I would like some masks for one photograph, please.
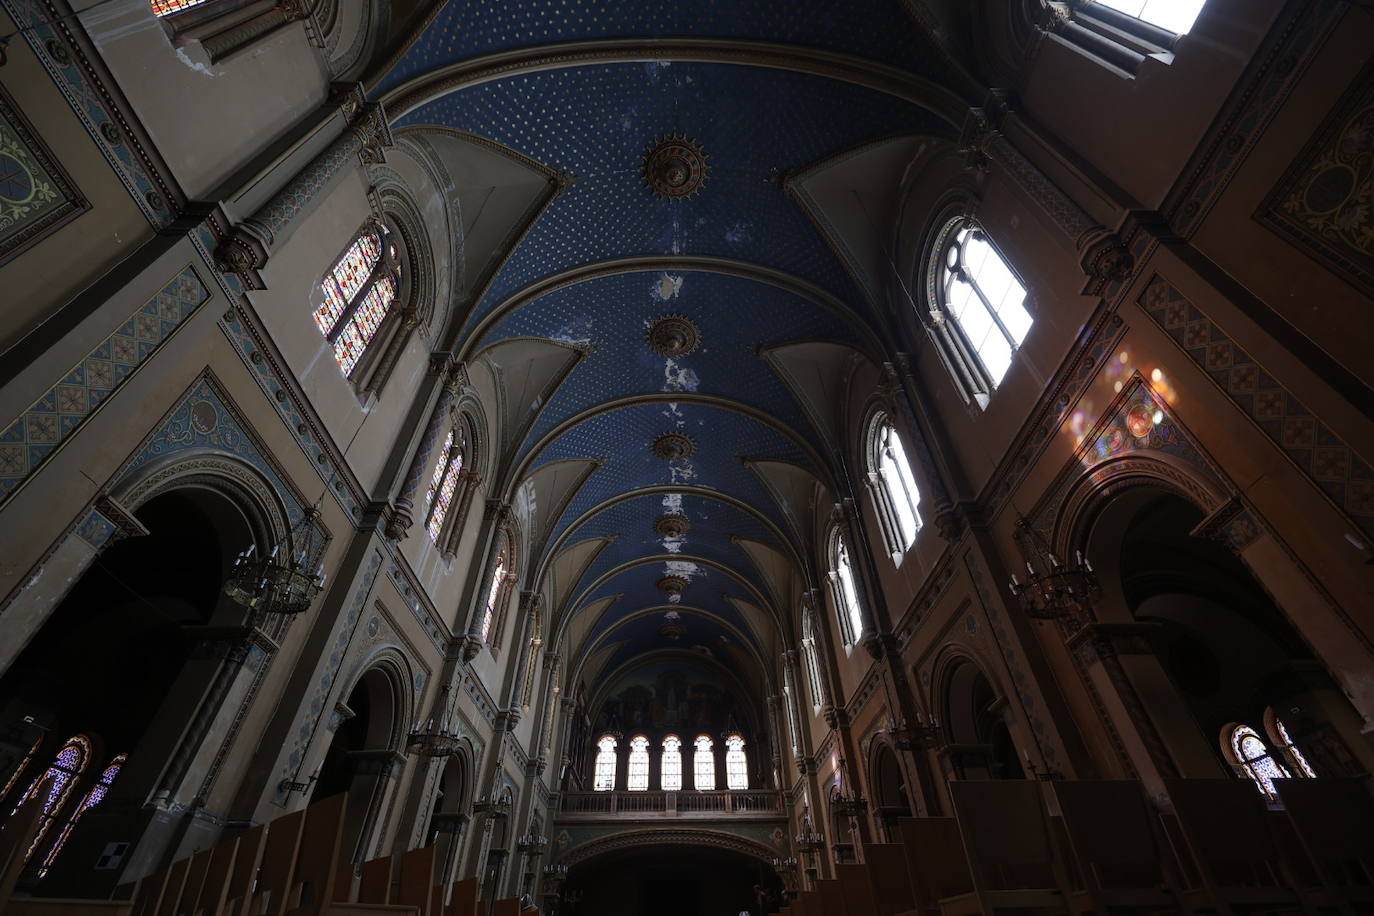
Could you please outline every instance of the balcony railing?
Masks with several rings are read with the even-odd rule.
[[[782,817],[783,809],[779,794],[775,791],[614,791],[563,793],[560,802],[560,817],[614,818],[659,817],[719,818],[724,817]]]

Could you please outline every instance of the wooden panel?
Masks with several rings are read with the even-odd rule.
[[[230,876],[223,909],[224,916],[247,916],[251,902],[260,861],[266,846],[267,826],[261,825],[247,831],[239,837],[237,853]]]
[[[822,879],[817,882],[822,911],[827,916],[847,916],[848,912],[838,879]]]
[[[508,898],[495,901],[492,911],[492,916],[520,916],[520,901],[516,898]]]
[[[879,913],[885,916],[905,912],[916,907],[916,902],[908,872],[906,856],[902,846],[895,844],[867,844],[862,848],[875,902]]]
[[[479,882],[475,876],[455,883],[444,916],[476,916],[478,909]]]
[[[210,859],[205,879],[192,911],[200,916],[221,916],[239,845],[239,838],[232,838],[218,844],[210,850]]]
[[[296,905],[292,912],[293,916],[319,916],[333,895],[335,874],[339,864],[339,857],[347,797],[346,792],[318,801],[307,808],[296,864],[292,880],[292,892]]]
[[[208,849],[197,852],[190,857],[186,878],[175,912],[180,916],[190,916],[195,912],[209,869],[212,852]]]
[[[185,885],[190,863],[190,859],[183,859],[173,863],[169,868],[167,880],[160,900],[155,911],[156,916],[173,916],[180,899],[182,891]]]
[[[973,888],[973,882],[966,859],[957,823],[954,818],[939,817],[901,818],[898,825],[916,904],[925,907],[934,907],[940,899],[970,892]]]
[[[391,904],[391,879],[394,859],[390,856],[385,856],[362,863],[358,897],[359,902],[377,905]]]
[[[879,916],[874,896],[867,865],[849,864],[841,864],[836,867],[837,879],[845,899],[847,916]]]
[[[434,886],[435,850],[433,845],[409,851],[399,856],[399,875],[396,902],[402,905],[414,906],[420,910],[421,916],[428,916],[427,909],[431,901]]]
[[[301,810],[279,817],[270,823],[253,901],[252,916],[282,916],[293,904],[290,894],[296,858],[305,821],[305,811]]]

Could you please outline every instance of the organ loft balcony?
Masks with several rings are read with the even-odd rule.
[[[741,790],[623,791],[568,792],[561,794],[557,816],[558,822],[633,821],[657,821],[668,820],[691,821],[756,821],[785,820],[786,816],[781,795],[777,790]]]

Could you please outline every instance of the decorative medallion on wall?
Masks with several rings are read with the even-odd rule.
[[[690,436],[679,432],[669,432],[658,436],[653,441],[651,448],[654,454],[661,458],[668,460],[681,460],[691,457],[696,451],[696,443]]]
[[[1374,168],[1374,61],[1366,66],[1262,206],[1258,215],[1260,221],[1359,287],[1374,292]]]
[[[3,263],[89,207],[61,167],[38,139],[30,125],[7,94],[0,87],[0,263]]]
[[[696,350],[700,343],[700,331],[693,321],[678,315],[670,315],[658,318],[646,329],[646,336],[649,347],[655,352],[665,357],[676,358],[685,356]]]
[[[678,513],[672,513],[659,517],[654,524],[654,531],[659,535],[670,538],[680,538],[686,535],[691,527],[691,522],[685,515]]]
[[[668,575],[659,579],[656,584],[656,587],[663,591],[671,597],[681,595],[689,584],[686,578],[678,575]]]
[[[656,195],[669,200],[678,200],[695,195],[705,183],[709,169],[706,156],[701,145],[683,135],[669,135],[651,145],[643,157],[643,173],[645,182]]]

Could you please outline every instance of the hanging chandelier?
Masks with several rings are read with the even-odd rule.
[[[459,749],[461,735],[449,714],[449,685],[445,683],[441,689],[441,695],[439,703],[442,713],[438,721],[432,716],[424,723],[417,721],[408,738],[408,749],[421,756],[435,758],[452,756]]]
[[[1008,586],[1029,618],[1046,620],[1075,619],[1090,619],[1093,602],[1102,590],[1089,561],[1077,550],[1074,561],[1062,563],[1024,517],[1017,522],[1017,534],[1025,560],[1027,579],[1023,582],[1013,573]]]
[[[850,793],[842,787],[848,785],[848,775],[845,761],[840,759],[838,769],[838,779],[830,788],[830,803],[831,811],[839,816],[853,818],[862,817],[867,809],[868,803],[862,792],[856,785]]]
[[[225,596],[249,610],[264,614],[296,615],[306,612],[326,581],[322,559],[318,558],[314,542],[315,522],[320,516],[317,506],[311,508],[291,530],[284,542],[274,545],[268,555],[257,554],[256,545],[251,545],[237,556],[224,587]],[[302,528],[303,534],[296,549],[292,549],[298,540],[295,536]]]

